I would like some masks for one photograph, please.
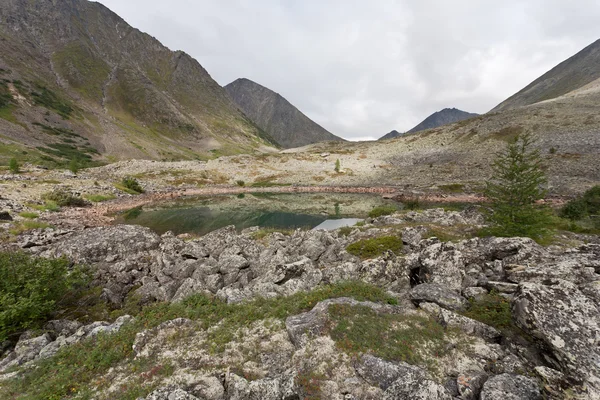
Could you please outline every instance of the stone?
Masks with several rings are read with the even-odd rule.
[[[370,384],[376,386],[384,390],[388,389],[395,381],[404,376],[412,376],[424,379],[428,376],[424,371],[417,367],[401,362],[391,362],[369,355],[363,355],[355,367],[358,374]]]
[[[7,211],[0,211],[0,221],[13,221],[13,219],[9,212]]]
[[[485,383],[481,392],[481,400],[541,400],[542,398],[540,391],[536,383],[530,379],[520,375],[508,374],[501,374],[489,378]]]
[[[148,400],[200,400],[194,396],[182,389],[178,387],[174,386],[167,386],[156,390],[149,394],[145,399]]]
[[[438,317],[441,324],[447,327],[453,327],[458,328],[468,335],[477,336],[481,337],[486,340],[492,342],[497,342],[501,339],[502,335],[499,331],[492,327],[483,323],[445,309],[440,309]]]
[[[412,372],[401,377],[392,384],[384,393],[383,400],[396,400],[400,399],[421,400],[452,400],[452,396],[448,392],[445,387],[432,380],[425,378],[422,373]]]
[[[512,310],[516,324],[538,340],[542,341],[550,351],[559,369],[577,379],[587,380],[598,389],[600,381],[600,320],[598,316],[600,312],[593,301],[578,290],[577,286],[570,282],[562,280],[548,281],[544,284],[536,283],[521,283],[514,299]]]
[[[458,391],[460,399],[467,400],[477,400],[484,384],[488,378],[487,374],[479,371],[469,371],[471,372],[460,373],[456,380]]]
[[[489,291],[484,288],[480,287],[468,287],[464,289],[463,289],[462,293],[465,298],[469,299],[473,299],[477,301],[483,299],[486,294],[487,296],[488,292]]]
[[[409,294],[411,300],[417,305],[423,302],[432,302],[439,305],[444,308],[456,311],[466,309],[467,301],[464,297],[438,284],[421,284],[412,289]]]

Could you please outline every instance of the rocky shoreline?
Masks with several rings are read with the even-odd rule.
[[[153,383],[160,386],[145,399],[308,399],[314,388],[317,398],[340,399],[531,399],[600,399],[600,245],[581,242],[545,248],[526,238],[475,238],[444,243],[430,234],[429,227],[470,227],[482,225],[482,218],[473,207],[460,213],[434,209],[369,219],[365,225],[347,232],[299,231],[289,235],[274,233],[259,239],[256,227],[239,233],[231,226],[198,238],[158,235],[144,227],[119,225],[86,229],[37,231],[22,235],[16,245],[44,257],[66,256],[74,262],[91,266],[95,272],[95,284],[102,287],[102,297],[117,308],[133,295],[147,303],[156,301],[177,303],[191,295],[200,293],[230,304],[243,304],[256,298],[273,299],[284,298],[339,283],[357,281],[384,289],[395,300],[393,305],[337,297],[320,302],[305,312],[287,317],[284,322],[262,319],[236,332],[224,351],[214,355],[206,347],[213,328],[185,318],[168,321],[150,330],[138,332],[133,347],[136,358],[151,357],[158,364],[169,363],[175,367],[172,375]],[[415,341],[417,361],[387,360],[374,349],[357,353],[344,351],[338,339],[342,315],[356,325],[363,318],[391,322],[391,332],[432,323],[431,329],[440,329],[440,337],[427,342]],[[36,360],[50,357],[63,347],[101,333],[117,332],[133,318],[126,316],[112,323],[98,321],[85,327],[74,321],[54,321],[40,337],[24,334],[15,348],[5,353],[0,364],[2,381],[16,376],[10,367],[35,365]],[[471,304],[492,295],[507,299],[514,331],[507,331],[466,316]],[[398,253],[388,251],[374,258],[360,258],[346,251],[350,243],[388,235],[401,236],[405,248]],[[103,378],[123,382],[133,379],[121,368],[114,368]],[[116,388],[111,386],[97,393],[95,398],[114,398]]]

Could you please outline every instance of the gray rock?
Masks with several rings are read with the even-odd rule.
[[[440,323],[444,326],[458,328],[468,335],[477,336],[481,337],[488,341],[493,342],[499,341],[502,335],[499,331],[492,327],[483,323],[445,309],[440,309],[438,317]]]
[[[54,333],[57,336],[69,336],[75,333],[82,325],[79,321],[63,320],[53,320],[48,322],[44,325],[44,329]]]
[[[587,380],[597,387],[600,380],[600,321],[598,317],[600,313],[594,302],[580,292],[573,283],[561,280],[545,282],[548,284],[528,283],[520,284],[513,303],[513,314],[517,325],[542,342],[550,350],[560,369],[575,378]]]
[[[383,390],[387,389],[397,380],[402,377],[410,376],[424,380],[427,376],[426,372],[419,368],[402,362],[394,362],[386,361],[371,355],[365,355],[360,358],[355,367],[357,373],[371,385],[377,386]]]
[[[449,290],[442,286],[437,284],[421,284],[412,289],[409,294],[412,301],[417,305],[423,302],[432,302],[439,305],[444,308],[456,311],[465,309],[467,305],[467,300],[463,297],[450,290]]]
[[[462,293],[465,298],[469,299],[473,298],[475,300],[479,300],[483,299],[486,294],[488,294],[488,290],[484,288],[480,287],[468,287],[464,289],[463,289]]]
[[[456,380],[459,395],[460,399],[467,400],[477,400],[484,384],[488,378],[487,374],[479,371],[472,371],[459,374]]]
[[[431,380],[426,378],[422,372],[413,371],[406,374],[394,382],[384,393],[383,400],[439,400],[452,400],[452,396],[448,392],[445,387]]]
[[[13,219],[9,212],[7,211],[1,211],[0,214],[0,221],[13,221]]]
[[[174,386],[168,386],[166,387],[160,388],[154,391],[147,396],[144,400],[200,400],[194,396],[182,389],[178,387]]]
[[[542,398],[540,391],[536,383],[530,379],[520,375],[506,374],[500,374],[492,377],[486,381],[481,392],[481,400],[541,400]]]

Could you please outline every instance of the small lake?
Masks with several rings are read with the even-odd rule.
[[[345,226],[353,226],[359,221],[367,217],[369,212],[376,206],[398,204],[393,201],[383,199],[380,195],[366,194],[330,194],[310,193],[303,194],[258,193],[254,194],[230,195],[207,197],[197,197],[151,205],[133,209],[118,215],[116,223],[135,224],[148,227],[160,234],[171,231],[176,234],[188,233],[202,235],[229,225],[235,225],[238,230],[256,226],[263,228],[284,229],[311,229],[316,228],[330,230]]]

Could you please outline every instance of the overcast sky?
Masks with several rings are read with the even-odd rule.
[[[560,62],[600,38],[600,2],[596,0],[503,0],[362,0],[99,0],[133,26],[154,36],[171,49],[184,51],[196,58],[219,84],[223,86],[240,77],[246,77],[281,94],[308,116],[333,133],[351,140],[378,138],[391,130],[406,131],[434,112],[446,107],[454,107],[471,112],[484,113]]]

